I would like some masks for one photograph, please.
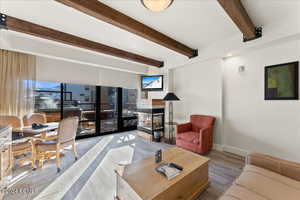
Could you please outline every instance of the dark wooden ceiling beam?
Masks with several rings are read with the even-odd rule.
[[[125,59],[139,63],[157,67],[163,67],[164,63],[160,61],[146,57],[133,53],[112,47],[99,43],[82,38],[66,33],[35,24],[0,13],[0,28],[4,28],[10,30],[23,33],[50,40],[82,48],[120,58]]]
[[[243,34],[244,36],[244,41],[247,41],[255,39],[259,37],[261,37],[261,28],[256,28],[254,24],[248,14],[246,10],[241,1],[242,0],[218,0],[219,3],[223,8],[236,25]]]
[[[158,44],[191,58],[198,56],[198,51],[187,46],[171,38],[164,34],[159,32],[144,24],[106,5],[97,0],[56,0],[56,1],[73,8],[98,19],[105,22],[118,27],[132,33]]]

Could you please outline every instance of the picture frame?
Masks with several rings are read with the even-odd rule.
[[[275,65],[265,67],[265,100],[298,100],[299,98],[299,63],[298,61],[296,62],[292,62]]]

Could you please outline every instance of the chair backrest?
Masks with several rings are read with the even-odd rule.
[[[203,115],[191,115],[190,120],[192,124],[192,130],[197,132],[200,130],[198,129],[211,127],[213,126],[215,121],[215,117],[211,116]]]
[[[31,113],[33,114],[28,114],[23,117],[23,122],[24,126],[30,126],[34,123],[47,123],[46,115],[42,113]]]
[[[75,139],[78,126],[79,120],[79,118],[77,117],[70,117],[65,119],[64,119],[60,122],[58,130],[58,142],[61,143],[67,142],[71,141]]]
[[[15,116],[0,116],[0,126],[5,126],[9,125],[13,128],[21,128],[23,126],[22,121],[19,117]]]

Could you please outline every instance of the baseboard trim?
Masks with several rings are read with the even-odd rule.
[[[248,152],[247,150],[235,147],[226,145],[223,146],[223,151],[226,152],[232,153],[238,155],[245,157],[249,154],[249,150]]]
[[[223,145],[218,144],[214,143],[216,144],[213,144],[213,150],[222,151],[223,151]]]
[[[213,144],[213,149],[218,151],[222,151],[234,154],[245,157],[245,155],[246,157],[249,153],[250,152],[244,149],[238,148],[233,146],[225,145],[217,144]]]

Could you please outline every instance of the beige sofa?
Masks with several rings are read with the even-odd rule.
[[[219,200],[300,200],[300,164],[276,158],[266,155],[254,153],[247,157],[246,165],[241,175],[240,176],[229,189]]]

